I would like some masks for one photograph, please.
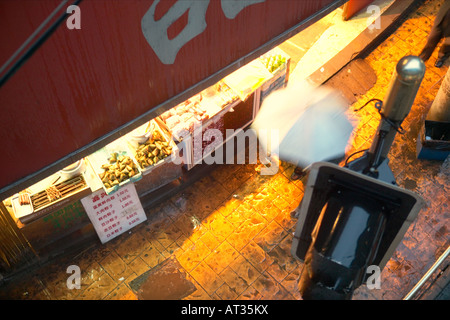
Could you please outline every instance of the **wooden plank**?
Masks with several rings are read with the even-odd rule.
[[[367,52],[371,52],[377,46],[398,27],[397,24],[404,17],[418,4],[423,2],[423,0],[403,0],[401,1],[395,1],[380,17],[380,29],[366,29],[359,35],[347,46],[320,68],[310,75],[309,80],[315,83],[320,84],[324,83],[350,62],[356,59],[364,56]]]
[[[327,85],[335,89],[340,92],[343,97],[350,103],[348,104],[352,104],[356,102],[356,98],[352,90],[343,82],[341,77],[340,76],[336,76],[327,81],[326,84]]]
[[[349,65],[338,73],[339,77],[341,78],[343,83],[347,86],[348,86],[355,96],[359,96],[367,91],[364,86],[361,85],[359,79],[360,79],[365,76],[364,75],[360,73],[358,69],[354,68],[353,67],[353,63],[352,61]]]
[[[362,86],[367,90],[368,90],[373,87],[377,80],[377,76],[376,74],[370,65],[362,59],[358,59],[352,62],[352,64],[351,68],[352,68],[354,74],[361,75],[357,79],[361,85]]]
[[[358,59],[351,62],[348,66],[344,68],[328,80],[326,84],[341,92],[342,95],[352,104],[357,101],[358,97],[366,93],[376,82],[377,77],[373,69],[361,59]]]

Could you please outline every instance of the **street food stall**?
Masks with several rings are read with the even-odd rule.
[[[272,91],[285,86],[288,81],[290,58],[276,46],[346,2],[344,1],[281,1],[275,0],[237,1],[76,1],[72,3],[49,0],[36,2],[15,1],[1,4],[0,34],[3,41],[0,98],[2,155],[1,159],[0,200],[1,218],[0,275],[52,257],[85,241],[109,241],[145,219],[146,198],[159,199],[153,194],[178,190],[172,186],[186,181],[202,161],[225,143],[206,137],[208,130],[213,129],[225,135],[226,130],[241,131],[251,124],[264,98]],[[199,134],[202,143],[199,149],[194,142]]]

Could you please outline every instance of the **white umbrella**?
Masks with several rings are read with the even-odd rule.
[[[285,88],[275,91],[265,98],[251,128],[255,130],[262,147],[272,154],[278,154],[280,159],[304,167],[318,161],[327,161],[343,155],[354,126],[345,113],[348,105],[336,90],[324,86],[314,87],[305,81],[289,85]],[[270,132],[274,130],[278,132],[279,143],[270,140],[271,134],[259,134],[263,132]]]

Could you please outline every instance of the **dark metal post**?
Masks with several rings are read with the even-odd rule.
[[[425,73],[425,66],[422,60],[416,56],[404,56],[397,64],[396,69],[392,77],[388,91],[381,109],[382,119],[378,128],[369,152],[370,156],[370,167],[377,167],[387,156],[396,135],[402,122],[409,113]]]

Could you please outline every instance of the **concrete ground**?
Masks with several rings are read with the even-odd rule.
[[[156,207],[147,210],[148,220],[127,233],[104,244],[96,243],[75,255],[63,257],[0,288],[0,299],[64,300],[130,300],[145,296],[193,300],[292,300],[301,299],[297,285],[303,265],[292,256],[290,251],[297,220],[291,217],[290,212],[297,207],[303,195],[305,181],[290,179],[294,166],[282,162],[279,172],[272,176],[259,175],[258,164],[218,166],[212,173]],[[449,244],[448,224],[450,213],[450,158],[445,161],[418,160],[416,156],[416,141],[421,124],[449,67],[449,61],[440,69],[434,67],[437,50],[426,64],[427,70],[410,114],[402,124],[407,133],[397,136],[389,156],[390,164],[399,185],[421,195],[427,204],[407,231],[403,240],[381,273],[381,289],[372,289],[362,286],[355,293],[353,300],[401,300],[427,271]],[[375,85],[349,107],[349,114],[360,122],[351,138],[348,154],[369,147],[381,116],[370,106],[358,112],[352,111],[373,98],[384,98],[390,78],[398,60],[408,54],[418,55],[424,44],[442,0],[429,0],[409,15],[401,26],[364,59],[373,69],[377,76]],[[68,289],[67,282],[69,275],[66,271],[69,265],[79,265],[82,277],[80,289]],[[149,278],[155,286],[143,287]],[[311,40],[309,49],[318,41]],[[296,55],[292,45],[290,56]],[[299,49],[298,55],[306,54]]]

